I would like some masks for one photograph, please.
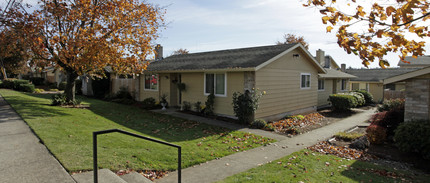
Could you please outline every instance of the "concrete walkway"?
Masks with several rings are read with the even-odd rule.
[[[33,183],[37,182],[44,183],[62,183],[75,182],[72,178],[61,165],[50,153],[44,145],[40,143],[38,138],[33,133],[28,126],[3,98],[0,95],[0,182],[5,183]]]
[[[344,131],[359,125],[366,125],[366,121],[371,117],[375,110],[372,109],[368,110],[358,110],[360,113],[331,124],[297,136],[290,138],[261,130],[242,128],[238,125],[205,118],[181,113],[170,110],[162,112],[164,113],[179,117],[229,128],[242,131],[249,132],[268,137],[273,138],[279,141],[270,145],[257,148],[244,152],[237,153],[215,160],[182,170],[182,182],[193,183],[198,183],[205,182],[205,183],[218,181],[235,174],[243,172],[253,168],[281,158],[309,146],[313,145],[322,140],[326,140],[339,131]],[[177,182],[177,172],[170,172],[167,177],[155,181],[159,183]]]

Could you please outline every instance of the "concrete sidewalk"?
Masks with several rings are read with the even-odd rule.
[[[5,183],[33,183],[37,182],[50,183],[62,183],[75,182],[62,166],[50,153],[44,145],[40,143],[38,138],[33,133],[28,126],[3,98],[0,95],[0,182]]]
[[[182,170],[182,182],[193,183],[198,183],[205,182],[205,183],[218,181],[235,174],[243,172],[253,168],[281,158],[304,148],[315,144],[318,142],[329,138],[336,133],[340,131],[344,131],[359,125],[366,125],[366,121],[371,117],[375,110],[371,109],[369,110],[362,110],[357,114],[342,120],[300,135],[289,138],[261,130],[242,128],[237,130],[249,132],[253,133],[257,131],[259,135],[277,137],[278,142],[270,144],[270,145],[257,148],[244,152],[237,153],[215,160]],[[156,181],[160,183],[175,182],[177,181],[177,172],[172,172],[166,177]],[[191,115],[170,111],[164,112],[164,113],[192,120],[201,121]],[[218,126],[222,126],[226,123],[205,118],[203,122],[212,124],[216,122]],[[224,127],[235,129],[239,127],[233,124],[229,124]]]

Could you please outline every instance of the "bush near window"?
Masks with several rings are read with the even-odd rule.
[[[372,124],[373,125],[369,125],[366,130],[366,135],[368,139],[371,144],[381,144],[386,141],[387,133],[385,128],[381,126]]]
[[[328,100],[331,102],[332,107],[334,111],[347,111],[351,109],[352,108],[356,107],[358,103],[357,98],[353,96],[348,94],[344,94],[340,93],[341,94],[332,94],[330,95]]]
[[[194,106],[196,112],[200,113],[202,110],[201,102],[199,101],[195,103]]]
[[[19,87],[19,91],[28,92],[33,93],[35,90],[35,86],[32,84],[20,84]]]
[[[385,100],[382,105],[379,105],[377,109],[380,112],[385,111],[389,111],[395,109],[399,109],[404,111],[405,99],[392,99],[388,100]]]
[[[214,114],[214,101],[215,97],[214,93],[210,93],[212,94],[208,95],[207,100],[205,103],[205,107],[206,105],[204,112],[204,114],[209,116]]]
[[[183,108],[183,110],[186,111],[190,111],[191,109],[191,103],[186,101],[184,101],[182,102]]]
[[[373,95],[365,90],[356,90],[352,92],[357,92],[362,94],[364,97],[366,105],[372,104],[373,102]]]
[[[145,109],[149,110],[151,109],[155,109],[156,105],[156,101],[155,98],[151,97],[147,98],[142,101],[142,108]]]
[[[245,93],[235,92],[233,94],[233,106],[234,112],[240,123],[250,125],[253,121],[254,123],[254,114],[257,109],[258,109],[259,105],[259,100],[264,93],[264,91],[262,92],[255,90],[251,93],[250,91],[246,90]]]
[[[406,122],[399,125],[399,127],[395,130],[395,134],[394,139],[396,143],[400,150],[407,152],[415,152],[421,154],[424,159],[430,159],[430,122],[427,120],[414,120]]]

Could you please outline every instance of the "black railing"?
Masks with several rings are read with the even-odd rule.
[[[150,138],[135,134],[125,131],[117,129],[109,129],[111,130],[106,130],[93,132],[93,159],[94,179],[94,183],[98,183],[98,174],[97,155],[97,135],[111,133],[116,132],[120,133],[139,138],[165,145],[177,148],[178,150],[178,183],[182,182],[181,181],[181,146],[180,146],[173,144]]]

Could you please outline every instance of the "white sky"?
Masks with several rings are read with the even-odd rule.
[[[339,65],[343,63],[347,64],[347,67],[359,68],[363,66],[358,56],[353,55],[349,55],[341,48],[337,44],[337,39],[334,33],[326,33],[325,25],[321,22],[321,15],[317,9],[302,7],[303,1],[297,0],[215,0],[210,1],[204,0],[150,0],[149,2],[158,4],[162,6],[166,6],[167,13],[165,17],[169,23],[166,29],[161,32],[161,38],[156,42],[163,46],[164,50],[164,57],[168,56],[175,50],[182,48],[188,49],[191,53],[198,52],[257,46],[272,45],[277,41],[281,41],[283,37],[284,33],[291,33],[299,36],[303,36],[310,46],[309,50],[311,54],[315,55],[316,50],[321,49],[325,51],[326,55],[332,56]],[[391,54],[386,57],[392,67],[396,66],[399,60],[397,54]],[[379,67],[377,63],[371,63],[370,67]],[[427,43],[426,51],[430,49]]]
[[[339,65],[344,63],[349,67],[358,68],[363,67],[359,58],[353,54],[349,55],[341,48],[337,44],[337,39],[333,29],[332,33],[326,33],[325,25],[321,22],[321,15],[317,9],[302,7],[304,0],[187,0],[148,0],[148,2],[160,5],[166,7],[167,13],[165,17],[168,24],[166,28],[160,32],[161,37],[155,42],[162,45],[164,49],[164,57],[169,56],[175,50],[182,48],[189,50],[191,53],[207,51],[259,46],[272,45],[277,41],[282,41],[284,33],[291,33],[299,36],[303,36],[309,44],[309,52],[314,55],[317,49],[321,49],[325,51],[326,55],[332,56]],[[399,60],[397,54],[393,53],[386,56],[392,68],[396,66]],[[37,6],[37,0],[24,0],[24,2]],[[370,68],[379,67],[377,63],[371,63]],[[426,44],[426,50],[430,49],[430,44]],[[425,55],[430,54],[428,50]],[[428,39],[424,41],[430,42]]]

